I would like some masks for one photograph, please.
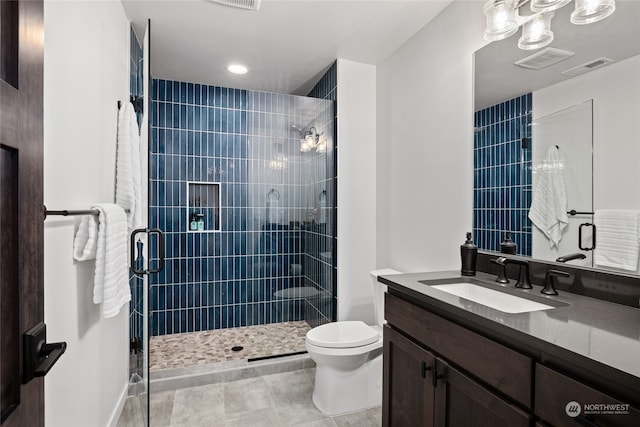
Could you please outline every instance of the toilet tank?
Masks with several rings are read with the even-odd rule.
[[[375,320],[377,325],[384,325],[384,294],[387,289],[387,285],[384,284],[377,281],[378,276],[386,275],[401,274],[401,272],[391,269],[383,269],[379,270],[375,270],[370,272],[371,275],[374,293],[374,304]]]

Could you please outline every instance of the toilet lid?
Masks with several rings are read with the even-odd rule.
[[[306,338],[308,343],[319,347],[338,348],[343,348],[363,346],[376,342],[379,338],[378,332],[361,321],[341,321],[325,324],[314,328],[307,333]]]

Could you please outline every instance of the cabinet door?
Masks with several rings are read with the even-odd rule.
[[[383,385],[383,426],[401,427],[406,426],[410,427],[421,426],[428,427],[433,426],[433,407],[434,399],[433,376],[435,365],[435,359],[433,355],[389,327],[384,326]]]
[[[574,426],[581,425],[595,427],[635,427],[640,426],[640,410],[623,401],[617,399],[542,365],[536,364],[535,393],[535,412],[537,416],[555,426]]]
[[[529,427],[532,422],[532,417],[518,408],[504,401],[493,393],[440,359],[436,359],[436,364],[435,413],[435,426],[470,427]]]

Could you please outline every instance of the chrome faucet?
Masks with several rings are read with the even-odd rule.
[[[547,295],[559,295],[555,288],[554,284],[553,277],[570,277],[569,273],[563,271],[550,269],[546,272],[545,277],[545,286],[540,292]]]
[[[530,278],[529,269],[529,265],[528,261],[512,259],[504,257],[500,257],[491,261],[501,266],[499,275],[495,282],[504,283],[510,283],[506,275],[506,264],[512,264],[519,265],[519,277],[515,287],[525,289],[532,289]]]

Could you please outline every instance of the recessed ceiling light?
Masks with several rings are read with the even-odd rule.
[[[228,71],[235,74],[246,74],[248,70],[245,66],[237,64],[233,64],[228,66]]]

